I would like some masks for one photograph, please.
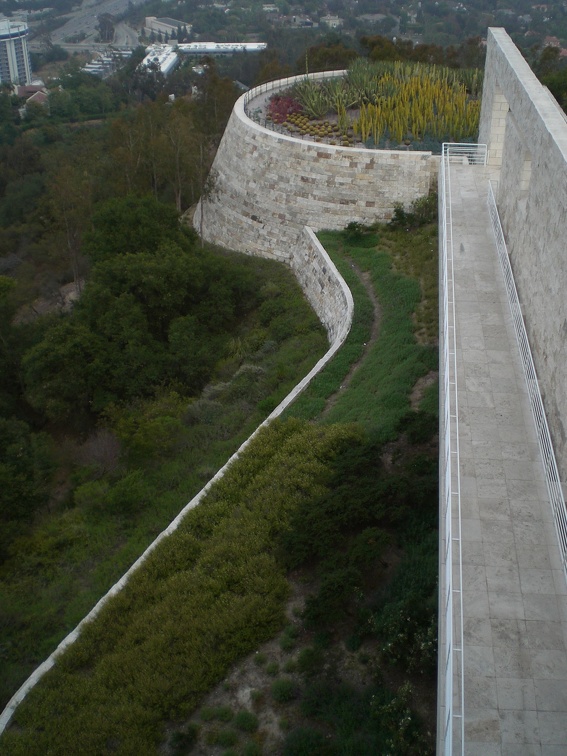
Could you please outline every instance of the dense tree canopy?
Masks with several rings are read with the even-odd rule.
[[[182,234],[177,220],[178,216],[174,208],[163,204],[150,197],[137,198],[131,195],[110,200],[98,207],[92,217],[93,229],[87,236],[85,243],[85,252],[95,262],[112,259],[118,255],[139,254],[144,252],[155,253],[159,244],[166,240],[181,241]]]
[[[138,199],[130,196],[111,200],[101,206],[93,216],[93,230],[88,237],[86,248],[95,264],[80,300],[71,313],[56,321],[23,358],[23,368],[27,397],[33,407],[53,421],[76,424],[100,413],[111,403],[119,403],[154,394],[160,388],[171,384],[180,385],[188,393],[196,392],[207,378],[236,319],[254,306],[256,299],[253,278],[236,264],[197,247],[194,235],[181,230],[175,210],[149,197]]]
[[[339,70],[346,69],[352,61],[358,57],[358,53],[354,49],[345,46],[343,42],[335,38],[335,36],[330,36],[327,40],[317,45],[309,47],[304,56],[297,61],[296,66],[296,70],[303,72],[315,72],[329,70]]]

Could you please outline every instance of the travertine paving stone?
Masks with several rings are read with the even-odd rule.
[[[451,166],[451,173],[456,314],[460,465],[462,520],[465,754],[537,754],[543,756],[567,753],[567,586],[560,566],[558,549],[527,392],[502,277],[492,237],[486,205],[489,169],[469,166]]]

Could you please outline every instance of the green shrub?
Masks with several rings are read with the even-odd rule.
[[[196,742],[199,734],[200,728],[196,723],[188,723],[186,731],[179,731],[172,734],[170,738],[169,744],[174,756],[181,756],[189,751]]]
[[[409,210],[405,210],[403,205],[399,203],[395,205],[393,217],[390,222],[390,228],[403,228],[407,230],[418,228],[424,225],[435,222],[437,218],[438,206],[438,198],[436,193],[432,193],[427,196],[414,201]]]
[[[420,600],[415,597],[410,598],[397,604],[388,604],[376,620],[376,628],[378,632],[384,639],[382,650],[385,656],[395,663],[399,663],[410,672],[417,671],[422,674],[433,674],[436,668],[437,656],[437,625],[436,616],[423,607]]]
[[[289,659],[284,665],[283,667],[283,671],[287,673],[291,674],[296,672],[298,668],[297,666],[297,662],[293,659]]]
[[[216,720],[216,709],[213,707],[203,707],[200,712],[200,717],[204,722],[208,722]]]
[[[432,751],[429,744],[422,735],[420,720],[410,708],[410,701],[413,693],[410,683],[406,682],[398,690],[395,696],[391,696],[389,701],[381,701],[377,697],[372,703],[372,715],[381,722],[384,729],[387,734],[387,744],[389,752],[394,753],[421,754],[431,754]]]
[[[224,729],[218,730],[214,729],[206,733],[205,739],[208,745],[227,747],[235,746],[238,741],[239,737],[236,731]]]
[[[253,733],[258,729],[258,718],[254,713],[247,711],[241,711],[236,714],[234,721],[234,725],[240,730],[244,732]]]
[[[291,678],[281,678],[273,682],[271,689],[271,694],[274,700],[278,703],[287,703],[294,700],[299,697],[300,692],[299,687]]]
[[[279,665],[276,661],[272,661],[267,664],[266,669],[266,673],[271,676],[274,677],[279,673]]]
[[[331,684],[326,680],[322,678],[318,678],[308,682],[305,687],[301,702],[300,709],[302,716],[314,719],[320,719],[326,710],[333,695]]]
[[[219,721],[228,722],[233,719],[233,713],[230,707],[226,706],[217,707],[215,711],[216,716],[215,718]]]
[[[325,656],[322,649],[318,647],[305,647],[299,654],[297,664],[299,672],[306,677],[310,677],[320,672],[324,663]]]
[[[358,222],[350,222],[347,226],[344,232],[344,237],[346,242],[350,246],[361,248],[373,248],[378,244],[379,238],[377,234],[370,228]]]
[[[283,752],[284,756],[329,756],[335,752],[327,742],[323,734],[311,727],[298,727],[293,730],[287,735],[284,743]]]
[[[400,423],[400,430],[406,433],[409,442],[414,445],[425,443],[431,439],[438,431],[438,418],[435,414],[422,410],[408,412],[402,419]]]
[[[360,571],[352,567],[343,567],[323,572],[321,569],[321,580],[319,589],[316,595],[308,597],[304,614],[305,621],[310,626],[325,627],[344,616],[344,608],[355,586],[361,582],[361,576]]]
[[[256,743],[252,741],[246,743],[243,748],[241,752],[242,756],[262,756],[262,748]]]
[[[433,674],[436,666],[437,652],[437,573],[436,532],[431,528],[426,537],[417,543],[407,544],[404,557],[400,563],[384,597],[381,604],[372,616],[371,623],[382,642],[383,653],[393,662],[399,664],[409,671],[427,675]]]
[[[294,649],[297,643],[297,638],[299,633],[298,628],[292,625],[288,625],[284,630],[280,638],[279,642],[280,648],[284,651],[288,652]]]
[[[348,636],[345,640],[345,646],[347,650],[353,652],[357,651],[361,647],[362,639],[359,634],[355,633]]]
[[[359,222],[354,221],[347,224],[345,231],[345,238],[348,243],[354,245],[363,239],[366,228],[363,224]]]
[[[376,564],[381,558],[385,548],[392,540],[391,535],[383,529],[378,527],[369,527],[353,537],[349,544],[348,553],[348,560],[351,566],[362,570],[366,570],[373,566],[376,567]]]

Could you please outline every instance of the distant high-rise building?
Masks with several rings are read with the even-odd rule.
[[[32,74],[27,44],[28,26],[24,21],[12,21],[8,19],[0,19],[0,83],[9,82],[24,85],[32,82]]]

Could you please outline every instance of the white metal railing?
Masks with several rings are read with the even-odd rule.
[[[487,145],[444,143],[439,171],[440,251],[440,365],[442,380],[440,422],[441,439],[440,458],[440,530],[439,663],[438,743],[440,752],[448,756],[464,752],[463,616],[462,587],[460,472],[456,348],[451,191],[450,164],[486,165]]]
[[[516,336],[523,365],[527,388],[544,469],[545,478],[556,530],[564,573],[567,580],[567,514],[563,492],[543,403],[519,300],[505,240],[498,212],[492,183],[489,181],[488,205],[499,258],[504,278]]]
[[[474,165],[486,165],[487,159],[487,145],[483,144],[469,143],[443,143],[443,157],[447,164],[452,163]]]
[[[347,72],[345,68],[340,70],[319,72],[308,74],[301,74],[270,81],[248,90],[244,95],[244,104],[246,105],[254,98],[268,91],[285,89],[300,81],[302,81],[308,78],[315,81],[336,78],[343,78]]]

